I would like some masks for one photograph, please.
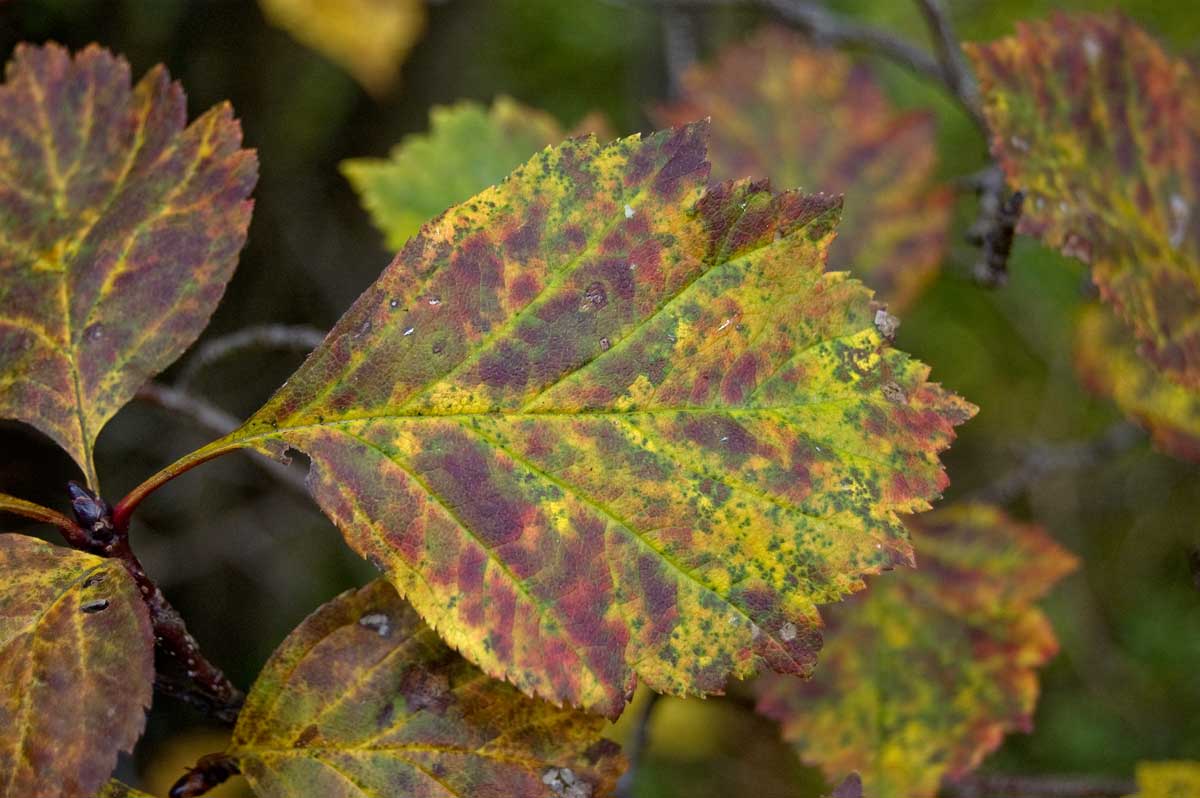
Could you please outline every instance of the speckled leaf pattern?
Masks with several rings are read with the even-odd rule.
[[[897,513],[921,511],[947,482],[937,456],[974,408],[926,380],[928,369],[887,345],[866,287],[822,266],[840,206],[835,197],[772,192],[760,183],[734,182],[708,187],[704,123],[606,144],[582,137],[539,153],[505,180],[425,225],[340,321],[297,373],[244,427],[192,456],[204,458],[238,446],[302,450],[312,459],[311,490],[355,550],[375,563],[451,645],[490,675],[510,681],[529,694],[618,715],[639,676],[656,691],[682,695],[719,692],[730,675],[747,676],[762,664],[785,673],[808,673],[819,645],[817,606],[861,587],[860,576],[911,560],[910,546]]]
[[[489,109],[471,100],[430,110],[430,132],[410,135],[393,148],[388,158],[358,158],[345,161],[340,165],[392,250],[397,250],[430,219],[501,180],[534,153],[565,138],[567,134],[553,117],[502,95]],[[579,132],[601,132],[594,127],[605,127],[596,116],[583,120]]]
[[[1015,36],[968,49],[980,78],[986,115],[994,133],[992,147],[1013,186],[1028,193],[1020,229],[1091,264],[1093,278],[1103,296],[1135,333],[1143,354],[1181,385],[1200,390],[1200,145],[1200,81],[1185,61],[1168,56],[1152,38],[1123,17],[1057,15],[1050,21],[1020,25]]]
[[[73,57],[58,45],[17,47],[0,90],[0,359],[0,416],[26,421],[48,434],[68,451],[95,485],[91,448],[100,429],[146,380],[171,363],[199,335],[219,300],[235,266],[250,216],[249,193],[256,179],[256,157],[240,148],[240,128],[227,104],[215,107],[186,128],[184,93],[158,66],[131,89],[128,63],[93,45]]]
[[[385,94],[395,82],[401,65],[425,29],[425,10],[423,0],[259,0],[260,7],[269,21],[287,31],[298,41],[322,54],[349,72],[362,86],[375,95]]]
[[[109,777],[121,750],[130,751],[142,731],[153,685],[153,637],[148,615],[134,582],[119,562],[50,545],[38,539],[12,534],[0,535],[0,700],[0,798],[92,798]]]
[[[1136,798],[1197,798],[1200,794],[1200,761],[1181,761],[1139,762],[1136,769],[1136,780],[1138,788]]]
[[[130,787],[122,782],[115,780],[110,780],[94,798],[154,798],[153,796]]]
[[[805,760],[822,767],[833,781],[858,770],[870,798],[923,798],[935,796],[943,778],[951,780],[971,770],[1014,728],[1028,731],[1038,690],[1035,669],[1054,655],[1058,646],[1047,620],[1033,603],[1075,566],[1075,560],[1037,528],[1016,523],[997,509],[983,504],[945,508],[911,522],[919,569],[893,572],[872,580],[866,592],[832,611],[822,664],[810,682],[784,676],[765,676],[757,682],[760,711],[780,722],[785,738],[794,743]]]
[[[1124,412],[1149,430],[1158,449],[1180,458],[1200,462],[1200,390],[1191,390],[1174,382],[1138,355],[1126,328],[1105,309],[1097,306],[1088,309],[1079,320],[1076,339],[1076,364],[1085,383],[1097,393],[1111,397]]]
[[[946,251],[953,197],[949,187],[935,185],[936,160],[934,118],[929,113],[896,111],[866,66],[856,64],[843,52],[808,47],[797,33],[769,27],[746,42],[727,49],[712,65],[692,67],[684,76],[682,100],[657,112],[660,123],[677,124],[711,115],[713,123],[712,158],[717,179],[745,176],[769,177],[775,185],[845,194],[845,215],[829,257],[830,268],[847,269],[878,290],[894,309],[909,305],[933,277]]]
[[[508,798],[597,798],[609,794],[624,763],[616,744],[600,737],[606,724],[599,718],[526,697],[511,686],[487,677],[449,649],[383,579],[340,595],[307,618],[272,655],[250,693],[238,721],[230,751],[261,798],[392,798],[499,797]]]

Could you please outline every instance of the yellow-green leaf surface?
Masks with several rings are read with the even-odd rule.
[[[448,796],[514,798],[597,798],[608,795],[624,763],[615,743],[602,738],[604,720],[526,697],[509,685],[490,679],[448,648],[383,579],[364,588],[342,594],[307,618],[280,646],[263,669],[240,715],[230,750],[258,795],[268,798],[311,795],[326,798],[444,798]]]
[[[110,780],[94,798],[154,798],[153,796],[130,787],[122,782],[115,780]]]
[[[287,31],[298,41],[322,54],[349,72],[362,86],[375,95],[382,95],[394,84],[403,61],[425,30],[425,12],[423,0],[259,0],[260,7],[269,21]]]
[[[1200,762],[1190,761],[1164,761],[1162,762],[1139,762],[1136,769],[1136,780],[1138,787],[1136,798],[1200,798]]]
[[[896,111],[866,66],[856,65],[845,53],[808,46],[795,32],[769,27],[744,43],[727,49],[713,65],[692,67],[684,76],[682,100],[656,113],[664,124],[677,124],[711,115],[713,122],[712,158],[715,178],[769,177],[775,185],[845,194],[845,215],[829,258],[831,269],[849,269],[873,287],[895,308],[909,304],[933,277],[946,251],[953,195],[949,188],[935,185],[936,160],[934,120],[931,114]]]
[[[747,676],[761,664],[788,673],[808,673],[819,645],[817,606],[860,588],[860,576],[911,560],[907,534],[896,514],[921,511],[947,482],[937,456],[974,408],[926,380],[928,369],[888,346],[866,287],[823,268],[840,201],[825,195],[773,193],[760,183],[734,182],[708,187],[704,123],[606,144],[580,137],[539,153],[503,181],[423,226],[285,386],[239,430],[186,459],[190,463],[245,445],[277,452],[292,446],[311,457],[311,490],[355,550],[375,563],[451,645],[490,675],[509,680],[530,694],[618,715],[639,676],[654,690],[680,695],[718,692],[730,675]]]
[[[1143,354],[1180,385],[1200,390],[1200,132],[1200,80],[1188,64],[1165,53],[1157,42],[1124,17],[1056,15],[1049,21],[1020,25],[1015,36],[968,49],[979,76],[993,138],[992,148],[1013,187],[1027,192],[1020,229],[1091,264],[1095,285],[1134,332]]]
[[[131,577],[118,561],[57,547],[22,535],[0,534],[0,798],[91,798],[110,776],[120,750],[130,751],[142,731],[153,685],[153,638],[147,610]]]
[[[343,161],[341,169],[355,188],[377,227],[385,234],[389,248],[397,250],[430,219],[501,180],[540,149],[557,143],[567,136],[553,116],[500,96],[489,109],[471,100],[430,110],[430,132],[410,135],[393,148],[387,159],[360,158]]]
[[[257,177],[254,153],[240,149],[241,133],[228,104],[213,108],[187,128],[183,90],[158,66],[131,89],[129,64],[94,45],[72,56],[59,46],[18,46],[0,88],[0,351],[0,416],[26,421],[52,437],[72,455],[95,486],[92,447],[99,430],[146,380],[171,363],[200,333],[222,295],[244,241],[251,207],[247,198]]]
[[[990,505],[965,505],[940,510],[911,523],[919,567],[874,578],[865,594],[832,611],[823,662],[810,682],[779,675],[759,680],[759,710],[780,722],[785,738],[794,743],[805,760],[822,767],[833,781],[858,770],[870,798],[924,798],[935,795],[943,779],[953,780],[969,771],[1013,729],[1029,730],[1038,690],[1035,669],[1054,655],[1058,646],[1047,620],[1033,603],[1075,565],[1075,559],[1035,527],[1018,524]]]
[[[1160,449],[1177,457],[1200,462],[1200,392],[1179,385],[1138,355],[1127,331],[1109,312],[1099,306],[1087,309],[1078,324],[1075,350],[1077,367],[1085,383],[1097,393],[1111,397],[1125,413],[1147,428]]]

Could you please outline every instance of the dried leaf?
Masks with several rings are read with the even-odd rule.
[[[1200,762],[1190,761],[1165,761],[1161,762],[1139,762],[1136,769],[1136,779],[1138,787],[1137,798],[1195,798],[1200,795]]]
[[[348,71],[363,87],[376,96],[386,93],[395,82],[401,65],[424,31],[425,11],[422,0],[259,0],[262,11],[271,23],[285,30],[301,43],[319,52]]]
[[[994,132],[992,147],[1013,186],[1027,193],[1020,230],[1091,264],[1094,282],[1140,341],[1142,353],[1180,385],[1200,390],[1200,216],[1195,212],[1200,196],[1200,81],[1185,61],[1168,56],[1154,40],[1124,17],[1058,14],[1049,21],[1020,25],[1015,36],[968,49],[980,78],[987,118]]]
[[[1080,319],[1076,339],[1076,364],[1086,384],[1097,393],[1112,397],[1122,411],[1149,429],[1157,446],[1164,451],[1180,458],[1200,462],[1200,392],[1178,385],[1138,355],[1127,331],[1110,313],[1100,307],[1088,308]]]
[[[615,744],[600,737],[606,724],[600,719],[523,696],[511,686],[489,679],[444,645],[386,581],[379,580],[364,588],[342,594],[311,615],[281,644],[262,671],[241,712],[230,751],[260,796],[318,795],[333,798],[368,795],[440,798],[447,795],[524,797],[598,798],[609,793],[624,762]]]
[[[856,65],[845,53],[808,46],[797,33],[769,27],[747,42],[727,49],[713,66],[693,66],[683,77],[683,99],[655,114],[661,124],[677,124],[711,115],[713,122],[712,159],[717,180],[747,175],[770,178],[773,184],[845,194],[845,216],[828,260],[832,269],[850,269],[881,293],[895,309],[912,302],[933,277],[946,251],[953,197],[951,189],[933,184],[936,167],[934,119],[930,113],[898,113],[865,65]]]
[[[430,133],[409,135],[393,148],[388,159],[360,158],[344,161],[340,168],[355,188],[377,227],[385,234],[389,248],[397,250],[430,219],[501,180],[537,151],[560,141],[567,135],[557,121],[550,115],[502,96],[496,99],[490,110],[470,100],[446,107],[434,107],[430,113]],[[584,133],[604,126],[601,119],[590,117],[582,122]]]
[[[974,408],[926,380],[929,369],[892,349],[878,328],[868,289],[822,267],[840,202],[825,195],[778,194],[746,181],[708,187],[702,124],[601,145],[588,137],[541,152],[504,181],[424,226],[289,381],[243,428],[191,456],[194,462],[245,445],[276,452],[292,446],[310,456],[312,492],[355,549],[376,564],[450,644],[488,673],[541,697],[618,715],[639,676],[656,691],[683,695],[719,692],[729,675],[747,676],[762,664],[783,672],[808,673],[819,645],[817,605],[861,587],[860,575],[910,561],[910,546],[897,513],[921,511],[947,482],[937,456]]]
[[[244,241],[251,207],[246,199],[257,177],[254,153],[239,149],[242,134],[227,103],[210,110],[185,130],[184,91],[156,66],[131,90],[128,63],[93,45],[73,57],[57,45],[17,47],[0,91],[0,306],[0,416],[22,420],[50,435],[72,455],[95,487],[92,447],[99,430],[146,380],[171,363],[201,333],[222,294]]]
[[[0,798],[91,798],[110,776],[120,750],[130,750],[142,732],[153,685],[153,638],[147,610],[131,577],[117,561],[58,547],[22,535],[4,534],[0,536],[0,698]]]
[[[1018,524],[988,505],[947,507],[911,523],[919,570],[892,573],[873,579],[867,592],[830,612],[828,639],[821,667],[809,683],[787,676],[768,676],[758,680],[759,710],[781,723],[784,737],[796,745],[805,759],[821,766],[832,779],[857,770],[862,776],[865,794],[874,798],[918,798],[935,795],[943,778],[954,780],[973,769],[1013,729],[1028,730],[1037,694],[1036,668],[1053,656],[1058,647],[1048,621],[1033,603],[1075,565],[1075,559],[1037,528]]]

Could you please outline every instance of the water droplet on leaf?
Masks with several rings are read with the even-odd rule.
[[[87,614],[92,614],[103,611],[109,607],[110,603],[108,599],[94,599],[82,603],[80,606],[81,611]]]

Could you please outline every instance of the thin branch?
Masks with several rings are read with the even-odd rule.
[[[972,494],[972,498],[1006,505],[1021,495],[1031,486],[1053,473],[1072,470],[1082,470],[1094,467],[1142,442],[1145,436],[1139,428],[1129,422],[1118,422],[1094,440],[1065,443],[1043,443],[1030,446],[1020,461],[999,478]]]
[[[649,743],[649,729],[654,711],[662,697],[659,693],[651,692],[638,718],[631,742],[626,751],[628,767],[619,779],[616,791],[617,798],[632,798],[637,771],[644,760]]]
[[[667,7],[662,12],[663,40],[669,82],[668,94],[671,99],[679,99],[683,90],[683,75],[698,59],[696,20],[693,10]]]
[[[950,19],[948,11],[940,0],[916,0],[929,29],[945,85],[987,138],[989,134],[987,124],[982,112],[977,83],[967,63]]]
[[[1102,777],[1049,775],[1043,776],[1019,776],[995,774],[976,774],[946,787],[942,794],[948,798],[1066,798],[1122,798],[1136,792],[1136,785],[1128,780]]]
[[[180,389],[187,389],[199,373],[213,364],[235,353],[249,349],[291,349],[307,353],[316,348],[324,339],[325,333],[315,327],[299,325],[295,326],[273,324],[252,326],[207,342],[198,347],[185,364],[176,383]]]
[[[6,494],[0,493],[0,512],[9,513],[54,526],[60,530],[65,538],[73,545],[86,542],[86,538],[75,521],[54,510],[35,503]]]

